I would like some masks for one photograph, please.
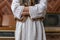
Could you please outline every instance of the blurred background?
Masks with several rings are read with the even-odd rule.
[[[46,34],[47,40],[60,40],[60,0],[46,0],[48,1],[47,8],[48,6],[47,10],[46,19],[45,17],[44,23]],[[0,40],[15,40],[15,35],[14,34],[15,28],[15,24],[16,24],[15,20],[13,16],[13,14],[11,10],[11,6],[12,0],[0,0]],[[32,1],[33,1],[34,0],[32,0]]]

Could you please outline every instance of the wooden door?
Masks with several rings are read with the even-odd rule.
[[[0,19],[0,24],[2,25],[3,20],[3,16],[6,15],[13,15],[11,10],[11,6],[12,0],[0,0],[0,16],[1,14]],[[0,30],[12,30],[16,28],[14,27],[6,27],[2,26],[2,28],[0,25]],[[10,19],[11,19],[11,18],[10,17]],[[7,20],[7,19],[6,18],[6,20]]]

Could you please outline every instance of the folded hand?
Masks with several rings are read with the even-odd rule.
[[[22,15],[23,16],[29,15],[29,7],[24,7],[24,9]]]

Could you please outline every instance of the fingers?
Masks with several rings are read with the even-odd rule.
[[[24,9],[23,12],[29,12],[29,10],[28,9]]]
[[[24,7],[23,13],[24,12],[29,12],[29,7]]]
[[[29,15],[29,12],[23,12],[22,15],[23,16]]]

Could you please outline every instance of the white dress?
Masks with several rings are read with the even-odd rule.
[[[46,37],[44,28],[43,21],[40,20],[39,22],[39,20],[35,21],[30,20],[34,18],[43,17],[45,17],[47,5],[47,0],[40,0],[40,3],[33,6],[29,6],[29,11],[31,18],[31,19],[29,17],[27,18],[26,22],[23,23],[19,21],[17,21],[16,25],[15,36],[15,40],[46,40]],[[22,11],[23,13],[24,6],[21,6],[20,4],[20,0],[13,0],[12,3],[11,7],[14,17],[20,19],[21,17]]]

